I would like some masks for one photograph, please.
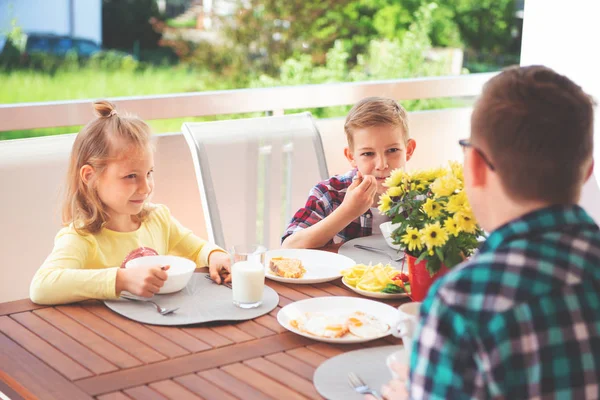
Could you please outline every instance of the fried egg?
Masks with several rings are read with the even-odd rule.
[[[321,313],[305,313],[302,317],[290,322],[291,325],[304,332],[315,336],[327,338],[338,338],[342,337],[348,333],[348,326],[347,319],[342,317],[328,315]]]
[[[381,336],[388,332],[391,327],[387,324],[382,322],[374,316],[360,312],[355,312],[349,316],[347,320],[350,333],[358,337],[364,338],[368,338]]]

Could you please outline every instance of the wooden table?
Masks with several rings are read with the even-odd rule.
[[[166,327],[147,325],[129,320],[111,311],[99,301],[89,301],[75,304],[50,307],[39,306],[25,300],[0,304],[0,390],[13,399],[115,399],[244,399],[321,399],[312,382],[313,372],[325,360],[343,352],[359,348],[402,343],[392,336],[362,345],[330,345],[302,337],[287,331],[278,324],[276,316],[280,308],[294,301],[320,296],[359,296],[345,288],[340,281],[310,285],[287,285],[267,280],[267,284],[279,293],[279,306],[269,314],[250,321],[222,324],[206,324],[188,327]],[[400,302],[387,302],[396,307]]]

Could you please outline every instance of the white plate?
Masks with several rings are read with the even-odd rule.
[[[366,299],[351,297],[332,296],[307,299],[294,302],[282,308],[277,315],[278,322],[285,328],[299,335],[319,341],[330,343],[360,343],[375,340],[389,335],[392,331],[392,327],[396,324],[398,312],[396,308],[380,302]],[[380,335],[368,338],[362,338],[350,335],[342,338],[327,338],[315,336],[298,330],[290,325],[290,321],[300,318],[305,312],[320,312],[331,315],[342,315],[351,313],[360,311],[375,317],[389,326],[388,330]]]
[[[357,264],[363,264],[367,265],[370,263],[374,265],[381,263],[385,265],[389,264],[396,269],[401,270],[403,265],[403,261],[396,262],[391,260],[390,258],[391,257],[396,258],[404,254],[391,248],[387,245],[383,235],[374,235],[356,238],[346,242],[339,248],[338,253],[348,257],[356,261]],[[377,248],[386,252],[390,257],[383,254],[365,250],[354,247],[355,244]],[[404,271],[408,272],[408,266],[405,262]]]
[[[345,282],[345,278],[342,278],[342,283],[351,290],[361,295],[368,297],[387,300],[397,299],[409,297],[408,293],[400,293],[392,294],[377,292],[373,292],[362,290],[358,288],[352,286]]]
[[[342,270],[352,267],[357,264],[350,258],[339,254],[325,251],[302,249],[281,249],[268,251],[265,258],[265,274],[268,278],[279,282],[301,284],[309,284],[327,282],[340,278]],[[272,273],[269,268],[270,258],[277,257],[295,258],[301,260],[303,267],[307,270],[302,278],[286,278],[278,276]]]

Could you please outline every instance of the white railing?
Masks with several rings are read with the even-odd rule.
[[[119,108],[137,115],[143,119],[159,119],[206,116],[255,112],[270,112],[274,115],[279,115],[290,109],[296,109],[350,105],[367,96],[384,96],[399,100],[428,99],[432,98],[477,96],[481,91],[482,87],[495,73],[476,74],[442,77],[431,77],[395,80],[342,83],[218,91],[112,98]],[[90,119],[90,104],[93,100],[82,100],[5,104],[0,104],[0,131],[79,125],[87,123]]]

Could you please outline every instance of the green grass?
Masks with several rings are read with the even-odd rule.
[[[182,21],[177,21],[174,19],[170,19],[166,21],[167,26],[174,28],[196,28],[197,20],[194,18],[191,19]]]
[[[47,101],[86,99],[99,99],[111,97],[151,95],[227,89],[231,88],[231,84],[225,80],[215,78],[214,74],[189,70],[185,68],[170,67],[160,68],[155,67],[139,71],[105,71],[94,69],[80,69],[76,71],[61,71],[53,75],[41,72],[29,71],[0,72],[0,103],[42,102]],[[81,126],[49,128],[13,131],[0,131],[0,140],[52,135],[77,132]],[[206,118],[180,118],[180,119],[148,121],[156,132],[164,132],[179,131],[183,121],[206,120]],[[90,119],[94,118],[90,103]]]

